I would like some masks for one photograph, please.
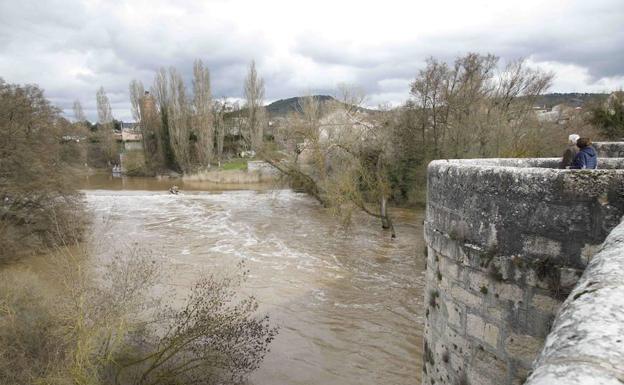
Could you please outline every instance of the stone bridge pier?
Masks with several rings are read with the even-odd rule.
[[[424,344],[423,384],[474,385],[519,385],[524,383],[531,373],[533,363],[554,323],[565,329],[567,320],[555,319],[561,304],[574,289],[587,266],[609,233],[619,224],[624,212],[624,159],[600,159],[599,170],[558,170],[558,159],[480,159],[476,160],[440,160],[431,162],[428,169],[427,217],[425,224],[425,236],[427,244],[427,282],[425,294],[426,318]]]

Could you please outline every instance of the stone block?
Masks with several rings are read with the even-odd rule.
[[[467,282],[469,289],[476,293],[480,293],[483,287],[488,288],[490,280],[486,275],[480,272],[476,271],[469,271],[467,275]]]
[[[499,332],[499,328],[496,326],[490,323],[486,323],[485,325],[484,334],[484,339],[486,343],[493,347],[497,347],[498,343]]]
[[[447,343],[450,352],[466,357],[470,356],[470,343],[461,335],[451,327],[445,329],[445,333],[442,337]],[[461,329],[460,332],[465,332],[465,329]]]
[[[484,302],[484,298],[471,293],[458,285],[454,285],[451,290],[451,296],[454,301],[461,303],[469,307],[476,308],[481,308]]]
[[[539,279],[539,278],[536,271],[534,270],[529,270],[526,272],[526,276],[525,281],[528,286],[541,288],[542,289],[549,289],[549,285],[547,281]]]
[[[442,274],[443,275],[448,277],[454,280],[457,280],[459,275],[459,266],[453,261],[447,258],[441,258],[440,261],[440,270]]]
[[[509,313],[505,308],[492,306],[487,308],[487,316],[492,319],[495,320],[500,323],[504,322],[509,316]]]
[[[462,313],[465,311],[463,306],[456,303],[452,301],[445,301],[445,305],[447,313],[447,320],[450,325],[457,327],[461,327],[462,321]]]
[[[474,314],[468,314],[467,317],[466,326],[467,334],[487,344],[492,347],[496,348],[498,343],[499,332],[499,328],[495,325],[487,322],[482,318]]]
[[[533,296],[531,302],[531,306],[532,306],[541,311],[547,313],[556,313],[560,306],[561,302],[552,298],[551,297],[539,294]]]
[[[470,362],[469,379],[472,377],[479,382],[470,382],[470,384],[494,384],[499,385],[505,382],[507,375],[507,365],[495,355],[491,353],[478,348],[475,348],[472,359]],[[470,373],[474,371],[471,376]]]
[[[586,265],[590,262],[594,255],[597,254],[600,249],[600,244],[596,245],[592,244],[585,244],[585,245],[581,250],[581,261]]]
[[[543,255],[547,256],[558,257],[561,253],[561,242],[544,237],[536,235],[525,235],[523,242],[523,252],[527,254],[538,255]]]
[[[467,371],[467,378],[469,384],[488,385],[502,385],[499,381],[486,377],[478,370],[474,368],[469,367]]]
[[[476,315],[472,314],[467,314],[466,329],[468,335],[478,339],[483,339],[483,335],[485,326],[485,321],[480,317]]]
[[[544,343],[543,339],[536,338],[532,336],[512,333],[505,339],[505,349],[509,357],[510,358],[518,361],[526,367],[530,367],[531,363],[535,359],[542,348]]]
[[[570,289],[574,287],[582,275],[582,271],[578,269],[570,268],[560,268],[560,283],[561,287]]]
[[[524,300],[525,294],[526,289],[523,289],[517,285],[513,284],[505,283],[496,283],[493,287],[494,294],[497,294],[499,299],[503,299],[512,301],[516,303],[522,302]]]

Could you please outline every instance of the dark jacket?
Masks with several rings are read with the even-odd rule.
[[[564,169],[568,167],[572,166],[574,160],[576,155],[579,151],[577,146],[575,145],[569,145],[566,149],[563,154],[562,160],[560,163],[560,168]]]
[[[587,146],[579,151],[576,155],[574,159],[573,163],[571,167],[573,169],[597,169],[597,154],[592,146]]]

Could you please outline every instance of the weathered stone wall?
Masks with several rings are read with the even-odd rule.
[[[548,333],[558,307],[574,286],[595,250],[618,223],[624,212],[624,159],[601,159],[598,170],[557,170],[558,159],[483,159],[479,160],[442,160],[431,162],[428,171],[427,217],[425,227],[427,246],[427,262],[426,315],[423,384],[450,384],[491,385],[522,384]]]
[[[624,381],[624,221],[611,232],[605,241],[600,252],[591,260],[578,284],[561,308],[543,349],[535,363],[535,369],[526,385],[569,385],[573,384],[594,385],[621,385]]]
[[[596,142],[592,144],[595,148],[599,157],[608,158],[624,158],[624,142]]]

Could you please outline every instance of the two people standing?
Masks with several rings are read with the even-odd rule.
[[[560,168],[579,169],[597,169],[597,155],[595,150],[591,145],[591,140],[588,138],[582,138],[575,134],[569,135],[569,141],[568,146],[564,152],[560,166]]]

